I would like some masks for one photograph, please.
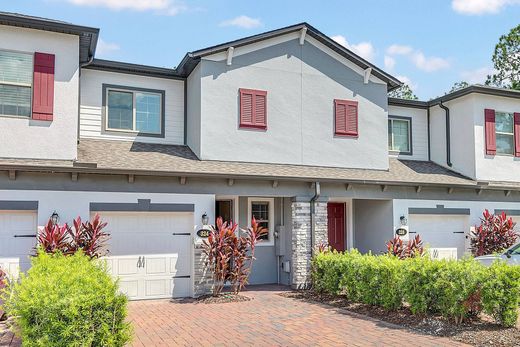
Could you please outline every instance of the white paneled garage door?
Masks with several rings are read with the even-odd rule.
[[[34,248],[36,244],[37,224],[37,213],[34,211],[2,211],[0,214],[0,258],[19,258],[20,266],[20,271],[28,271],[30,264],[29,255],[34,252]]]
[[[410,237],[414,237],[419,233],[425,245],[431,248],[457,248],[457,253],[458,259],[462,257],[466,251],[466,235],[469,230],[469,216],[463,215],[438,215],[416,214],[409,214],[409,223]]]
[[[128,295],[130,299],[148,299],[182,297],[190,296],[191,282],[191,232],[193,228],[193,213],[185,212],[100,212],[103,221],[108,223],[106,229],[110,234],[108,262],[114,276],[119,277],[121,290]]]

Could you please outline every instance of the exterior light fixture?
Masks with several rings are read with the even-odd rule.
[[[50,218],[53,224],[53,225],[57,225],[59,221],[59,216],[57,212],[55,211],[54,211],[51,216]]]
[[[201,221],[202,221],[202,225],[208,225],[209,223],[209,218],[207,214],[208,213],[204,213],[202,216]]]
[[[407,219],[403,214],[400,218],[400,222],[402,226],[406,226],[408,224],[408,220]]]

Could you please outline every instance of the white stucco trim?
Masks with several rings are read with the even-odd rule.
[[[265,240],[258,243],[257,246],[274,246],[274,229],[275,229],[274,225],[275,221],[274,216],[274,198],[248,197],[248,228],[251,227],[252,211],[251,206],[253,202],[269,202],[269,229],[268,239],[266,242]]]

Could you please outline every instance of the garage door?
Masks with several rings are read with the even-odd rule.
[[[33,253],[36,244],[37,222],[37,214],[33,211],[29,212],[25,211],[2,211],[0,214],[0,258],[19,258],[20,266],[20,271],[27,271],[30,266],[29,254]]]
[[[466,251],[466,234],[469,230],[469,216],[463,215],[415,215],[411,214],[409,218],[410,237],[414,237],[418,233],[425,244],[431,248],[457,248],[457,258],[462,257]]]
[[[185,297],[190,296],[191,282],[191,232],[193,228],[193,213],[183,212],[166,213],[162,212],[100,212],[102,220],[108,223],[106,229],[110,234],[108,263],[113,275],[119,278],[121,290],[132,299],[147,299]]]

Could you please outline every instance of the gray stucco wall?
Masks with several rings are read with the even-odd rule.
[[[364,253],[371,251],[375,254],[386,251],[385,243],[389,240],[388,235],[392,235],[393,223],[393,204],[391,200],[362,200],[356,199],[353,204],[354,224],[354,240],[355,248]]]
[[[364,84],[362,76],[307,41],[302,47],[296,39],[288,41],[233,57],[232,66],[227,66],[225,60],[215,61],[204,59],[200,62],[202,78],[201,87],[201,158],[237,161],[244,161],[384,169],[388,168],[387,137],[387,102],[386,85],[371,82]],[[267,90],[267,130],[239,129],[239,88]],[[334,99],[349,99],[359,101],[359,138],[334,136]]]
[[[189,76],[186,82],[187,84],[187,127],[186,142],[193,152],[200,158],[201,134],[200,136],[201,116],[201,88],[200,69],[200,65],[198,65]]]

